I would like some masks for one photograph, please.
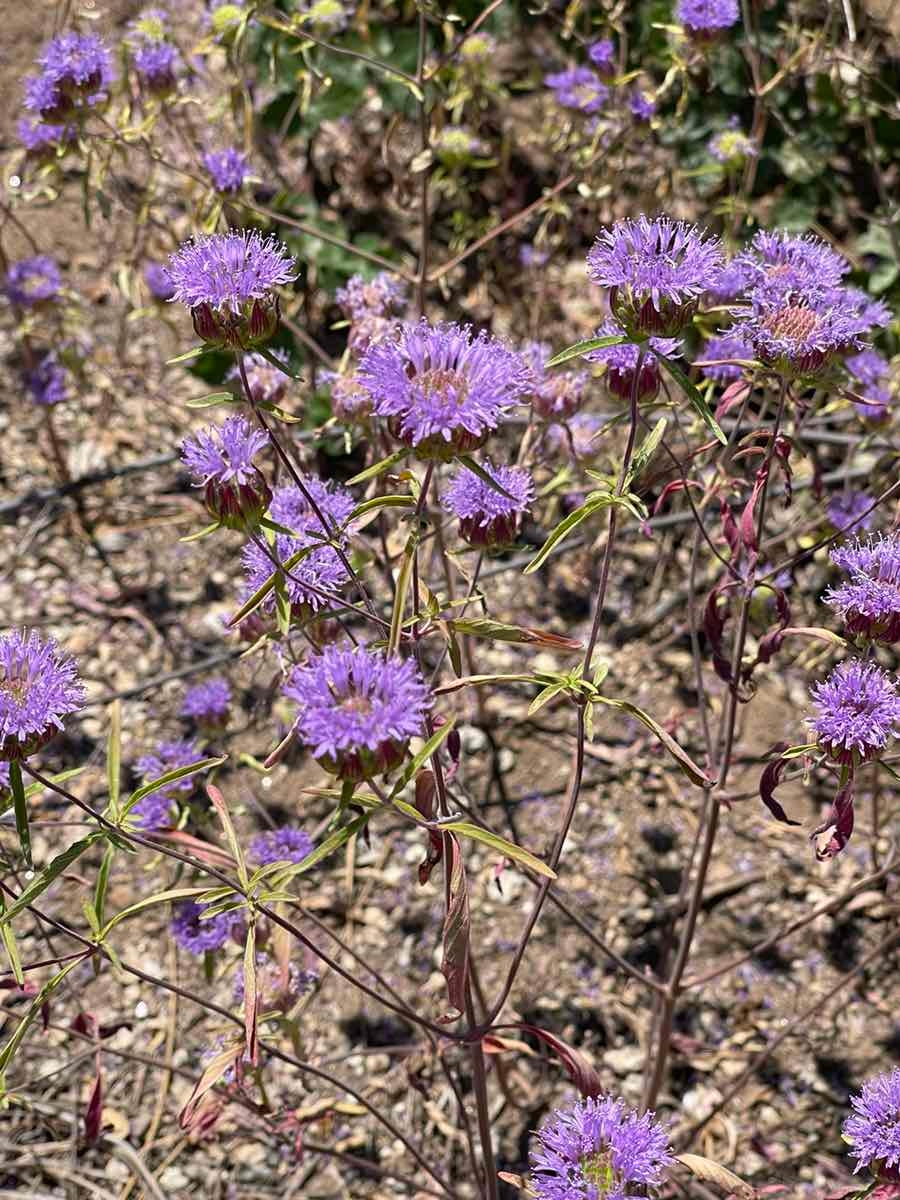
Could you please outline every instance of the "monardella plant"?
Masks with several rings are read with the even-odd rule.
[[[24,760],[43,747],[63,726],[65,718],[79,711],[84,701],[84,691],[73,659],[61,653],[52,640],[42,640],[36,632],[14,630],[0,637],[0,760],[11,761]]]
[[[855,1172],[866,1168],[878,1180],[900,1181],[900,1067],[867,1081],[859,1095],[851,1097],[853,1112],[844,1123],[843,1137],[851,1145],[850,1154],[856,1161]]]

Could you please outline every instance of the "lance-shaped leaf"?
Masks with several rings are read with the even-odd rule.
[[[282,563],[247,600],[228,621],[228,626],[235,626],[239,624],[257,608],[275,588],[279,579],[284,579],[286,573],[315,551],[323,546],[332,544],[325,540],[315,540],[310,544],[298,550]]]
[[[0,1052],[0,1094],[3,1090],[2,1081],[6,1070],[28,1029],[56,989],[71,972],[82,965],[84,959],[82,955],[68,963],[48,981],[35,996],[27,1011],[9,1039]]]
[[[209,889],[203,887],[196,886],[170,889],[141,899],[128,906],[113,916],[102,929],[98,941],[103,941],[112,929],[122,921],[146,909],[173,901],[185,899],[195,899]]]
[[[710,787],[713,782],[670,734],[642,709],[628,701],[597,696],[592,702],[623,710],[636,718],[649,729],[660,742],[688,778],[696,785],[702,787]]]
[[[597,349],[624,343],[629,340],[624,334],[611,336],[597,337],[578,342],[561,351],[546,362],[545,368],[552,368]]]
[[[347,486],[352,486],[366,482],[384,473],[405,459],[411,451],[407,449],[402,449],[377,462],[351,478],[347,482]]]
[[[535,644],[555,649],[576,652],[583,648],[580,641],[550,632],[528,627],[523,627],[487,618],[462,618],[448,620],[446,624],[459,634],[490,640],[514,643]]]
[[[5,922],[0,927],[0,934],[13,976],[19,987],[24,987],[24,975],[14,933],[9,924]],[[4,894],[0,890],[0,920],[4,919],[6,908],[6,902]]]
[[[453,730],[455,723],[455,718],[451,718],[438,728],[431,736],[422,748],[406,766],[392,790],[388,798],[390,800],[397,796],[417,774],[419,770],[438,750]]]
[[[120,791],[121,759],[121,700],[115,700],[110,707],[110,729],[107,742],[107,781],[109,801],[109,810],[113,820],[117,822]]]
[[[524,574],[532,573],[540,568],[555,548],[563,541],[585,520],[599,510],[614,502],[610,494],[596,497],[587,501],[565,517],[550,534],[537,554],[524,569]]]
[[[246,890],[247,883],[247,871],[242,849],[224,797],[221,790],[209,783],[206,790],[224,830],[228,844],[235,862],[239,881]]]
[[[104,831],[95,831],[85,837],[75,842],[55,857],[25,888],[0,916],[0,923],[7,925],[22,911],[32,903],[73,863],[88,849],[97,842],[105,839],[106,835]]]
[[[243,963],[244,989],[244,1016],[245,1038],[248,1059],[253,1066],[258,1065],[258,1030],[259,996],[256,962],[256,948],[255,923],[252,919],[248,924]]]
[[[447,833],[448,852],[445,869],[449,869],[449,901],[443,929],[443,954],[441,968],[447,983],[449,1004],[460,1013],[464,1012],[468,977],[470,937],[470,914],[466,875],[459,842],[453,835]]]
[[[148,781],[131,794],[123,807],[122,816],[126,816],[137,803],[148,795],[170,784],[198,773],[220,765],[227,760],[227,755],[215,758],[206,758],[185,766],[174,769],[153,780]]]
[[[717,440],[723,444],[727,444],[727,438],[709,408],[704,398],[695,386],[678,366],[671,360],[664,356],[657,354],[658,361],[676,382],[687,397],[688,401]]]
[[[226,1072],[235,1065],[243,1053],[244,1046],[242,1041],[225,1048],[210,1061],[194,1088],[179,1117],[179,1123],[183,1130],[190,1128],[193,1118],[202,1099],[221,1079]]]
[[[440,830],[459,836],[463,836],[484,844],[504,857],[514,861],[542,876],[552,879],[557,877],[555,872],[544,862],[523,848],[492,832],[467,821],[441,822]]]
[[[409,534],[404,551],[403,559],[397,577],[387,649],[387,655],[395,654],[399,646],[407,595],[411,582],[416,550],[418,543],[418,535],[415,531]]]
[[[721,1164],[702,1156],[693,1154],[677,1155],[677,1161],[687,1168],[695,1177],[715,1184],[724,1192],[737,1200],[756,1200],[757,1193],[754,1188]]]
[[[767,764],[760,778],[759,789],[760,796],[766,806],[775,818],[786,825],[798,826],[802,823],[790,819],[780,802],[775,799],[774,793],[790,760],[783,755],[774,759]]]
[[[30,832],[28,817],[27,803],[19,761],[14,760],[9,763],[9,775],[10,787],[12,792],[16,827],[21,849],[25,860],[26,865],[30,870],[33,866]]]
[[[653,457],[658,448],[666,429],[667,421],[665,417],[661,417],[653,428],[643,440],[634,454],[631,465],[625,480],[625,487],[628,488],[641,474]]]
[[[185,401],[187,407],[195,409],[202,409],[217,406],[223,404],[238,404],[243,401],[232,392],[228,391],[220,391],[211,393]]]
[[[584,1055],[570,1046],[555,1034],[529,1023],[516,1023],[512,1027],[532,1035],[548,1046],[560,1060],[580,1094],[585,1097],[595,1097],[603,1093],[602,1083],[597,1072]]]

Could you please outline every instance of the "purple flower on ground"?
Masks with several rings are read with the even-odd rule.
[[[754,315],[735,324],[735,331],[745,335],[752,343],[759,359],[787,378],[801,378],[815,375],[841,355],[862,349],[862,335],[868,328],[853,309],[844,304],[842,290],[836,288],[819,297],[814,293],[805,298],[799,293],[791,293],[775,303],[755,304]]]
[[[737,116],[733,116],[729,121],[728,126],[712,137],[708,144],[708,148],[712,157],[724,165],[734,166],[742,164],[748,157],[755,157],[759,154],[755,143],[739,128]]]
[[[582,406],[586,397],[586,390],[590,381],[587,372],[555,369],[546,370],[545,364],[552,356],[552,348],[549,344],[540,342],[529,342],[522,348],[522,356],[530,371],[531,381],[530,389],[533,412],[544,420],[560,421],[572,417]]]
[[[516,540],[523,514],[529,509],[535,495],[534,486],[528,471],[522,468],[501,465],[497,467],[488,461],[482,464],[485,470],[508,494],[504,494],[467,469],[459,471],[451,481],[442,498],[443,507],[458,518],[460,536],[471,545],[482,547],[498,547],[512,544]]]
[[[166,267],[159,263],[150,261],[145,264],[144,271],[144,279],[151,293],[155,299],[162,301],[168,301],[174,298],[175,289]]]
[[[678,0],[676,7],[676,18],[691,34],[702,37],[714,35],[738,22],[739,18],[738,0]]]
[[[35,255],[12,264],[7,273],[4,283],[4,292],[11,303],[27,308],[56,299],[59,295],[62,287],[62,280],[59,268],[53,259],[45,255]]]
[[[25,382],[33,402],[43,406],[52,406],[66,399],[68,394],[67,382],[68,378],[66,371],[59,363],[53,352],[47,352],[36,365],[25,372]]]
[[[55,154],[58,149],[75,139],[75,131],[73,127],[56,124],[49,124],[42,121],[27,117],[19,120],[17,127],[17,135],[25,150],[34,155]]]
[[[583,1099],[566,1108],[556,1110],[538,1134],[538,1145],[531,1153],[532,1181],[540,1200],[628,1200],[636,1194],[632,1189],[639,1189],[642,1194],[662,1184],[667,1169],[673,1162],[666,1132],[650,1113],[639,1115],[626,1109],[622,1101],[606,1097]]]
[[[206,152],[202,161],[212,179],[214,187],[220,192],[228,194],[237,193],[241,188],[249,171],[249,163],[246,155],[232,146],[223,150]]]
[[[851,1097],[853,1112],[844,1123],[843,1136],[851,1145],[850,1156],[856,1160],[855,1173],[867,1166],[876,1177],[896,1179],[900,1165],[900,1068],[895,1068],[866,1082],[859,1095]]]
[[[311,853],[314,847],[312,839],[306,830],[285,826],[277,829],[260,832],[252,837],[249,847],[249,858],[258,866],[265,866],[277,862],[299,863]]]
[[[630,335],[641,339],[651,335],[674,336],[692,320],[701,296],[714,285],[723,261],[723,251],[718,239],[706,236],[695,226],[663,217],[651,220],[642,214],[637,220],[623,219],[601,232],[588,255],[588,274],[592,281],[610,289],[609,302],[613,313]]]
[[[407,286],[403,281],[387,272],[381,272],[371,279],[367,279],[358,274],[351,277],[343,287],[339,288],[335,294],[335,299],[351,321],[357,321],[368,316],[386,317],[398,315],[402,312],[407,302]]]
[[[701,359],[712,362],[716,360],[739,359],[753,361],[754,351],[750,341],[738,330],[732,329],[722,334],[711,337],[703,348]],[[717,362],[716,365],[704,366],[700,368],[703,375],[720,383],[727,383],[742,377],[744,369],[736,363]]]
[[[276,533],[273,554],[281,565],[298,552],[306,551],[304,557],[294,564],[285,575],[284,585],[287,596],[293,606],[316,613],[330,604],[330,596],[339,591],[349,580],[347,572],[334,546],[322,544],[325,534],[320,522],[297,487],[290,485],[275,489],[270,506],[272,520],[292,530],[292,534]],[[320,481],[307,477],[305,481],[321,511],[334,526],[343,526],[355,506],[352,497],[343,489],[327,489]],[[275,570],[275,564],[258,544],[250,543],[242,551],[242,562],[247,582],[246,591],[249,596],[269,579]],[[275,606],[274,595],[270,593],[262,606],[270,612]]]
[[[217,676],[186,690],[181,710],[181,715],[195,720],[203,725],[212,726],[220,726],[225,724],[232,701],[231,687],[225,677]]]
[[[545,85],[553,91],[556,102],[562,107],[576,110],[586,114],[594,114],[602,109],[609,97],[609,88],[590,67],[573,67],[560,72],[548,74],[544,78]]]
[[[553,425],[550,429],[551,440],[556,447],[563,450],[577,462],[589,462],[598,455],[600,448],[598,436],[604,424],[603,418],[597,414],[580,412],[563,424]]]
[[[261,1011],[285,1012],[313,987],[319,978],[318,971],[314,968],[301,969],[292,962],[288,962],[286,972],[274,957],[264,951],[258,951],[256,957],[256,983]],[[235,970],[233,995],[235,1003],[243,1004],[245,995],[245,979],[244,966],[241,962]]]
[[[174,87],[176,70],[179,60],[179,53],[176,46],[166,40],[142,40],[133,47],[131,55],[134,66],[142,83],[153,93],[161,95],[169,91]]]
[[[887,359],[877,351],[873,349],[865,349],[855,355],[848,357],[845,362],[845,366],[850,375],[861,384],[868,387],[884,383],[890,372],[890,365]]]
[[[584,356],[587,361],[604,364],[606,368],[604,379],[607,388],[612,395],[622,400],[630,401],[640,352],[639,347],[632,343],[626,342],[593,350]],[[648,403],[655,398],[659,390],[660,379],[659,356],[670,358],[679,356],[681,342],[674,338],[650,337],[643,346],[644,353],[638,384],[638,403]],[[608,317],[595,332],[594,337],[624,336],[625,331],[616,320]]]
[[[889,675],[874,663],[852,658],[840,663],[823,682],[814,685],[811,694],[816,712],[809,722],[820,747],[835,761],[848,764],[877,757],[900,730],[900,695]]]
[[[113,78],[111,54],[101,39],[94,33],[82,34],[71,31],[53,37],[36,61],[43,69],[41,74],[26,80],[25,107],[38,113],[43,119],[52,120],[68,116],[76,109],[95,106],[107,99],[108,90]]]
[[[171,924],[172,935],[179,946],[190,953],[198,955],[213,951],[223,947],[242,920],[242,914],[238,911],[229,912],[202,919],[207,907],[189,900],[176,905]]]
[[[654,98],[635,85],[629,96],[629,110],[632,116],[641,121],[649,121],[655,115],[657,106]]]
[[[189,776],[165,785],[148,794],[132,808],[129,815],[144,830],[153,831],[165,828],[172,824],[173,808],[178,804],[179,796],[191,793],[196,785],[196,777]],[[149,782],[181,767],[188,766],[202,759],[203,755],[197,743],[192,740],[178,740],[169,742],[161,742],[153,753],[141,756],[137,761],[136,767],[144,782]]]
[[[825,602],[841,615],[850,634],[889,644],[900,641],[900,534],[894,533],[880,537],[871,537],[864,543],[858,539],[844,544],[831,552],[831,560],[850,577],[847,581],[828,591],[824,598]]]
[[[588,57],[602,75],[615,75],[615,45],[611,39],[605,38],[597,41],[590,45],[588,49]]]
[[[284,694],[298,704],[297,730],[321,766],[343,779],[360,780],[392,770],[403,761],[410,738],[422,732],[424,715],[430,704],[430,695],[412,659],[389,658],[360,646],[350,650],[331,644],[304,666],[296,667],[285,682]]]
[[[863,531],[870,529],[875,519],[875,511],[872,507],[874,498],[860,491],[846,491],[832,495],[826,507],[826,516],[835,529],[847,532],[852,530]]]
[[[424,321],[404,327],[397,340],[379,342],[368,349],[360,365],[359,378],[372,396],[376,414],[389,418],[389,427],[397,438],[416,450],[420,458],[448,461],[459,453],[468,453],[484,444],[490,431],[496,428],[507,408],[528,393],[529,372],[523,360],[497,340],[482,332],[473,336],[471,328],[452,324],[433,326]]]
[[[203,486],[206,505],[211,515],[228,527],[240,529],[257,524],[268,508],[272,494],[264,477],[253,463],[253,457],[268,443],[264,431],[254,429],[243,416],[231,416],[219,428],[212,426],[184,440],[182,444],[182,459],[191,473],[197,486]]]
[[[78,677],[75,660],[60,652],[53,639],[42,641],[35,632],[14,629],[0,637],[0,760],[23,760],[41,748],[63,727],[63,719],[80,710],[84,701],[84,690]]]
[[[274,289],[296,279],[295,261],[273,236],[264,237],[256,230],[233,230],[226,234],[213,234],[185,244],[170,257],[168,270],[174,289],[174,298],[191,309],[195,332],[207,342],[245,348],[270,339],[278,325],[278,304]]]

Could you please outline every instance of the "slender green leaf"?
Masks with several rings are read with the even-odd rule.
[[[122,811],[122,817],[126,816],[141,799],[165,786],[203,771],[211,769],[227,761],[227,755],[219,757],[210,757],[173,770],[143,784],[131,794],[126,802]]]
[[[215,786],[208,783],[206,791],[222,824],[231,853],[236,862],[238,877],[242,887],[246,890],[247,880],[247,869],[241,845],[235,829],[223,793]]]
[[[112,703],[110,710],[110,729],[107,741],[107,781],[109,800],[109,807],[113,821],[117,820],[120,791],[121,761],[121,702],[117,700]]]
[[[382,474],[405,459],[411,451],[405,448],[395,452],[389,456],[370,466],[347,481],[347,486],[351,486],[365,482]]]
[[[28,818],[27,803],[22,778],[21,767],[18,761],[13,760],[9,765],[10,786],[12,792],[16,826],[21,848],[26,865],[30,870],[33,866],[30,833]]]
[[[458,461],[493,490],[507,498],[517,502],[517,498],[500,485],[498,481],[483,467],[479,464],[469,455],[458,456]]]
[[[4,894],[0,890],[0,922],[4,922],[0,926],[0,933],[13,975],[17,983],[21,988],[24,984],[24,978],[14,932],[11,927],[5,920],[6,905]]]
[[[105,849],[95,886],[93,907],[97,918],[98,926],[102,926],[110,871],[115,852],[113,844],[108,844]]]
[[[502,855],[517,862],[538,874],[551,879],[557,878],[556,873],[544,862],[523,848],[492,832],[467,821],[441,822],[440,831],[466,837],[484,844]]]
[[[344,524],[348,525],[371,512],[386,507],[415,507],[415,501],[410,495],[392,494],[374,497],[359,504],[350,515]]]
[[[291,371],[289,367],[270,350],[263,346],[257,346],[254,351],[260,354],[268,362],[282,373],[291,379],[298,382],[303,382],[303,377]]]
[[[345,825],[331,833],[302,861],[291,865],[271,880],[272,887],[281,890],[289,880],[309,870],[344,845],[365,826],[373,813],[365,811]]]
[[[37,899],[54,881],[58,877],[87,850],[98,841],[105,840],[106,834],[102,831],[94,831],[71,845],[59,854],[41,871],[35,877],[6,909],[0,918],[0,923],[7,924],[17,915]]]
[[[78,957],[69,962],[44,985],[33,999],[27,1011],[7,1043],[0,1051],[0,1090],[2,1090],[2,1078],[13,1056],[24,1038],[27,1031],[49,998],[70,972],[81,966],[84,958]]]
[[[116,914],[103,926],[99,940],[104,941],[113,928],[126,919],[144,910],[172,901],[187,899],[195,899],[209,889],[197,886],[171,889],[145,897],[128,906]]]
[[[218,391],[185,401],[186,407],[193,409],[203,409],[223,404],[238,404],[242,402],[241,398],[237,396],[231,391]]]
[[[530,574],[539,569],[550,555],[554,548],[569,536],[575,528],[594,513],[611,503],[612,497],[608,496],[590,500],[566,516],[555,528],[550,534],[537,554],[525,568],[523,574]]]
[[[630,340],[624,334],[615,336],[597,337],[576,343],[555,355],[545,363],[545,367],[550,368],[564,363],[574,358],[579,357],[593,350],[609,346],[622,344]]]
[[[418,532],[412,531],[407,540],[403,558],[397,578],[387,649],[388,656],[395,654],[399,646],[407,595],[411,581],[415,555],[418,544]]]
[[[449,735],[455,725],[455,718],[451,718],[435,731],[422,748],[407,765],[387,799],[391,800],[400,793],[415,776],[426,761],[434,755]]]
[[[642,442],[634,454],[629,472],[626,477],[625,488],[629,487],[639,477],[654,455],[662,439],[667,425],[666,417],[661,417]]]
[[[324,541],[317,541],[293,553],[278,569],[276,569],[266,580],[248,599],[228,621],[229,627],[239,624],[257,608],[263,602],[276,586],[277,579],[284,576],[284,572],[290,570],[309,555],[328,543]]]
[[[526,716],[531,716],[538,711],[555,696],[566,690],[568,684],[564,682],[549,685],[543,689],[534,699],[531,703]]]
[[[684,373],[674,362],[662,355],[656,355],[664,368],[672,377],[685,393],[691,405],[707,427],[722,444],[727,444],[727,438],[709,408],[702,395]]]
[[[690,780],[698,786],[707,787],[713,782],[691,758],[683,748],[646,712],[629,701],[596,696],[592,701],[627,712],[643,723],[657,738]]]
[[[286,410],[270,402],[261,402],[258,403],[258,407],[275,416],[277,420],[287,424],[303,424],[304,418],[293,415]]]
[[[188,535],[183,536],[178,539],[180,543],[184,544],[203,539],[219,529],[221,526],[220,522],[215,521],[200,530]]]
[[[191,360],[203,354],[206,350],[205,346],[195,347],[181,354],[166,361],[166,365],[174,365],[182,362]]]

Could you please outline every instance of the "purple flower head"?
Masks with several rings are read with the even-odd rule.
[[[610,76],[616,74],[615,51],[615,44],[611,39],[606,38],[596,41],[588,47],[588,56],[601,75]]]
[[[313,987],[320,976],[315,968],[300,969],[292,962],[287,963],[285,971],[274,957],[264,951],[256,953],[256,985],[262,1011],[286,1012]],[[244,965],[241,961],[235,971],[233,996],[236,1004],[243,1004],[245,995],[245,980]]]
[[[666,1169],[673,1163],[665,1130],[649,1113],[639,1115],[626,1109],[622,1101],[606,1097],[595,1097],[579,1101],[566,1108],[556,1110],[538,1134],[538,1145],[531,1154],[532,1181],[540,1200],[630,1200],[635,1194],[632,1187],[643,1193],[662,1184]]]
[[[496,467],[487,460],[483,465],[485,470],[508,494],[498,491],[469,470],[461,470],[451,481],[442,498],[443,507],[459,519],[460,536],[472,546],[493,548],[510,545],[516,540],[522,516],[530,507],[534,499],[534,486],[528,471],[522,468],[503,466]]]
[[[884,357],[873,349],[866,349],[846,359],[845,366],[851,378],[850,390],[852,394],[855,410],[862,419],[876,423],[885,421],[889,416],[893,398],[890,386],[890,365]]]
[[[703,348],[702,359],[716,364],[701,367],[702,374],[706,377],[724,384],[741,378],[745,370],[735,362],[717,362],[717,360],[739,359],[752,361],[754,357],[754,350],[748,339],[743,336],[740,330],[732,329],[722,334],[711,337]]]
[[[866,349],[847,358],[844,365],[851,376],[862,385],[869,387],[883,384],[889,376],[890,365],[887,359],[874,349]]]
[[[747,290],[758,277],[758,272],[755,264],[746,260],[741,255],[727,262],[709,289],[707,295],[712,302],[718,304],[726,304],[743,298]]]
[[[636,86],[630,91],[629,100],[629,110],[632,116],[641,121],[650,121],[655,114],[657,106],[655,98]]]
[[[285,591],[292,605],[304,612],[317,612],[329,604],[329,596],[339,591],[348,581],[347,572],[334,546],[322,544],[325,534],[317,517],[298,488],[290,485],[275,489],[270,506],[272,520],[292,530],[291,534],[279,533],[275,535],[274,555],[279,563],[284,563],[294,555],[305,552],[303,557],[291,567],[285,578]],[[353,498],[342,488],[329,489],[319,481],[308,477],[304,480],[321,511],[335,527],[344,525],[354,508]],[[242,562],[247,582],[246,591],[248,596],[258,589],[275,571],[275,563],[256,543],[249,543],[242,552]],[[270,612],[274,607],[274,597],[271,592],[262,606]]]
[[[179,61],[179,53],[176,45],[164,40],[142,40],[133,46],[131,56],[136,71],[142,83],[155,95],[164,95],[174,87],[176,71]]]
[[[757,303],[753,315],[735,326],[736,331],[746,335],[753,345],[758,359],[787,378],[803,378],[816,375],[837,358],[862,347],[861,337],[867,327],[853,309],[844,304],[842,290],[836,288],[823,295],[812,294],[806,299],[798,293],[792,293],[773,303]]]
[[[538,269],[546,265],[550,257],[549,251],[535,247],[532,243],[523,243],[519,248],[519,260],[521,265],[527,269]]]
[[[254,352],[244,357],[244,368],[250,393],[255,403],[263,403],[278,404],[284,398],[290,377],[260,354]],[[271,351],[272,356],[289,368],[289,355],[283,348],[276,348]],[[228,378],[239,382],[238,392],[243,396],[240,369],[236,366],[228,373]]]
[[[189,900],[176,905],[171,924],[171,932],[177,944],[183,949],[196,956],[222,948],[242,921],[242,915],[240,911],[229,912],[202,919],[208,908]]]
[[[268,340],[275,332],[278,322],[278,304],[274,289],[296,279],[295,261],[272,235],[265,238],[256,230],[232,231],[227,234],[213,234],[185,244],[170,257],[168,271],[175,290],[173,298],[191,309],[195,330],[203,340],[215,344],[247,348]]]
[[[759,154],[755,143],[738,127],[738,117],[731,117],[727,127],[712,137],[708,144],[709,153],[721,164],[729,166],[740,166],[748,157],[755,157]]]
[[[358,274],[351,277],[343,287],[339,288],[335,294],[335,298],[350,321],[357,321],[370,316],[383,317],[400,315],[407,304],[407,286],[403,281],[387,272],[381,272],[371,279],[367,279]]]
[[[590,351],[585,357],[590,362],[606,364],[605,383],[611,394],[620,399],[629,401],[631,397],[640,353],[639,347],[632,343],[627,342]],[[658,355],[669,358],[679,355],[681,342],[677,339],[671,338],[650,337],[643,347],[644,352],[638,383],[638,403],[647,403],[653,400],[659,392],[660,374]],[[608,317],[595,332],[595,337],[622,336],[625,331],[616,320]]]
[[[557,448],[563,450],[578,463],[589,462],[596,458],[600,450],[599,434],[604,424],[603,418],[599,414],[579,412],[564,424],[553,425],[550,430],[551,440]]]
[[[900,642],[900,534],[894,533],[886,536],[869,538],[865,543],[858,540],[845,543],[831,552],[831,560],[850,577],[847,581],[827,592],[824,598],[826,603],[841,615],[850,634],[886,644]]]
[[[556,369],[546,370],[545,364],[552,355],[552,348],[548,343],[530,342],[523,347],[522,356],[529,370],[531,378],[530,390],[533,412],[544,420],[557,421],[569,419],[580,409],[584,402],[589,381],[587,371],[563,371]]]
[[[213,425],[182,442],[182,459],[192,475],[197,486],[203,486],[206,505],[211,515],[228,527],[241,529],[248,525],[257,524],[269,506],[271,491],[263,476],[253,463],[253,457],[268,443],[264,431],[254,429],[243,416],[231,416],[218,428]]]
[[[734,261],[737,267],[746,273],[746,283],[756,306],[775,307],[791,298],[802,299],[821,294],[838,286],[849,269],[849,263],[825,242],[812,235],[793,235],[783,231],[760,230],[753,238],[748,249],[739,254]]]
[[[141,756],[135,765],[144,782],[148,782],[176,769],[190,765],[200,760],[204,756],[194,740],[177,740],[169,742],[161,742],[153,753]],[[168,824],[172,806],[176,803],[180,794],[189,794],[196,786],[196,777],[188,776],[165,785],[150,793],[131,810],[132,814],[140,818],[143,828],[160,828]]]
[[[165,302],[174,298],[175,288],[168,271],[166,267],[156,262],[148,261],[144,268],[144,279],[151,293],[155,299]]]
[[[83,34],[70,31],[53,38],[36,61],[43,69],[41,74],[26,80],[25,107],[38,113],[41,118],[51,121],[70,116],[77,110],[96,106],[108,99],[108,91],[113,79],[111,54],[100,37],[93,33]]]
[[[0,637],[0,760],[23,760],[44,746],[63,726],[63,719],[79,710],[84,703],[84,694],[73,659],[62,654],[53,640],[42,641],[35,632],[15,629]]]
[[[495,429],[507,408],[528,393],[529,372],[522,359],[497,340],[482,332],[473,337],[471,328],[452,324],[432,326],[425,320],[403,328],[397,340],[384,341],[370,347],[360,364],[359,379],[371,394],[377,415],[389,418],[389,427],[400,440],[415,448],[420,458],[448,461],[458,453],[468,453],[482,445],[491,430]]]
[[[24,308],[30,308],[42,303],[54,300],[59,296],[62,286],[61,274],[55,261],[47,255],[35,255],[12,264],[8,270],[4,284],[4,291],[10,302]]]
[[[840,663],[823,682],[814,685],[811,694],[816,712],[809,723],[821,748],[835,761],[852,765],[854,761],[864,761],[878,756],[900,729],[900,695],[889,675],[874,663],[852,658]]]
[[[17,125],[17,135],[22,145],[28,153],[37,156],[53,156],[61,148],[73,141],[76,135],[74,127],[57,124],[49,124],[33,118],[24,117],[20,119]]]
[[[68,377],[66,371],[59,363],[55,354],[51,351],[44,355],[35,366],[25,371],[25,383],[33,402],[39,405],[46,406],[54,405],[66,399],[68,395]]]
[[[356,374],[340,374],[329,371],[322,371],[319,376],[322,382],[330,387],[330,396],[332,413],[336,419],[346,424],[365,422],[372,413],[372,398],[366,387],[362,384]]]
[[[826,507],[826,514],[829,521],[835,529],[846,532],[853,530],[862,531],[870,529],[875,519],[875,511],[872,507],[874,499],[865,493],[857,491],[837,492],[830,498]]]
[[[858,317],[862,328],[868,330],[885,327],[890,324],[893,317],[892,311],[885,302],[873,298],[862,289],[851,286],[846,286],[841,289],[840,302],[847,311],[851,311]]]
[[[590,67],[574,67],[560,72],[548,74],[544,78],[545,85],[553,91],[555,101],[562,107],[579,111],[585,114],[594,114],[602,109],[609,97],[609,88]]]
[[[360,646],[350,650],[331,644],[305,665],[295,668],[285,684],[284,694],[298,704],[297,732],[323,767],[343,779],[360,780],[392,770],[403,761],[410,738],[422,732],[425,711],[430,707],[430,696],[413,660],[384,656]]]
[[[855,1173],[867,1166],[876,1178],[896,1179],[900,1165],[900,1067],[865,1082],[860,1094],[851,1098],[853,1112],[844,1123],[843,1136],[851,1145],[850,1155],[856,1160]]]
[[[739,18],[738,0],[678,0],[676,7],[676,18],[690,34],[701,39],[716,35],[738,22]]]
[[[237,193],[241,188],[249,171],[249,163],[246,155],[232,146],[220,151],[210,151],[205,154],[202,161],[212,179],[214,187],[221,193],[230,194]]]
[[[232,692],[228,682],[224,677],[216,676],[189,689],[185,693],[180,715],[190,718],[207,727],[221,727],[225,725],[232,700]]]
[[[258,866],[264,866],[279,862],[301,863],[312,851],[315,845],[306,830],[285,826],[278,829],[265,831],[257,834],[251,839],[249,847],[249,857]]]
[[[332,34],[340,32],[346,28],[349,18],[345,4],[338,0],[309,0],[298,12],[298,20],[302,23],[308,23],[318,34]]]
[[[652,220],[642,215],[636,220],[623,220],[602,231],[588,255],[588,274],[594,283],[610,288],[609,301],[614,315],[631,335],[641,339],[651,335],[673,337],[692,320],[701,296],[713,286],[721,269],[723,254],[719,239],[706,237],[697,227],[663,217]]]

